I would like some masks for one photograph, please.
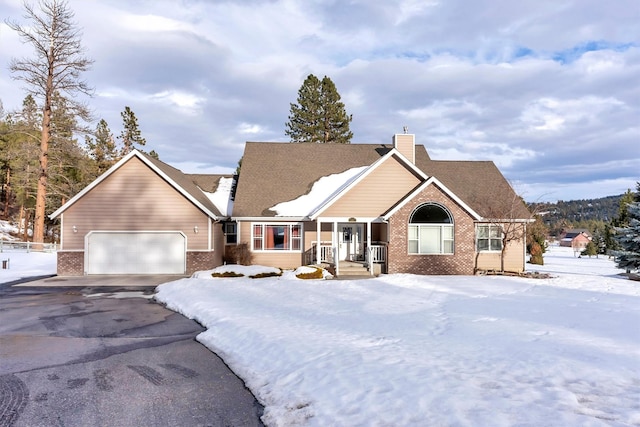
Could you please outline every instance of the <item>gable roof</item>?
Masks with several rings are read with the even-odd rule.
[[[431,176],[412,192],[383,215],[383,219],[387,220],[428,186],[433,185],[437,186],[441,191],[453,200],[473,218],[476,220],[480,220],[483,218],[478,214],[454,193],[438,180],[435,176]]]
[[[295,143],[247,142],[245,147],[240,174],[238,180],[233,213],[233,217],[276,217],[276,212],[269,209],[280,203],[293,200],[309,192],[316,181],[323,177],[344,172],[350,169],[371,165],[393,149],[390,144],[329,144]]]
[[[211,218],[218,220],[224,216],[208,197],[201,191],[190,176],[183,173],[179,170],[169,165],[146,154],[134,149],[109,169],[58,209],[50,215],[50,219],[55,219],[67,209],[134,157],[138,159],[144,163],[175,189]],[[218,180],[225,175],[211,175],[210,181]]]
[[[412,164],[389,144],[330,144],[246,142],[237,188],[233,216],[239,218],[276,217],[276,212],[269,209],[281,203],[291,201],[309,193],[314,183],[323,177],[344,172],[350,169],[366,166],[373,166],[385,157],[394,154]],[[530,219],[530,212],[492,161],[440,161],[432,160],[423,145],[415,145],[415,165],[426,181],[428,177],[436,177],[428,185],[435,183],[451,196],[475,218],[496,219],[499,212],[504,219]],[[353,181],[349,182],[314,212],[315,217],[326,204],[334,200],[354,185],[355,181],[365,175],[369,168]],[[316,207],[309,206],[309,212]]]
[[[335,202],[368,176],[371,174],[385,162],[389,160],[394,155],[403,165],[407,167],[409,171],[422,180],[426,180],[428,177],[401,153],[396,149],[394,148],[375,162],[361,173],[353,180],[349,182],[342,188],[334,194],[329,199],[324,201],[320,206],[316,207],[311,214],[310,218],[315,219],[319,216]]]
[[[531,214],[524,202],[515,192],[509,183],[492,161],[439,161],[421,158],[416,160],[417,165],[429,176],[434,176],[452,192],[485,219],[516,219],[529,220]]]

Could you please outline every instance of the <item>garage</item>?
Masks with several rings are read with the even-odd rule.
[[[128,231],[119,232],[105,231],[93,231],[86,236],[86,252],[85,260],[86,274],[184,274],[186,270],[186,238],[183,233],[175,231],[142,232]]]

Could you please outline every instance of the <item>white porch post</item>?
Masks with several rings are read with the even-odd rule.
[[[333,224],[332,237],[332,246],[334,250],[334,258],[335,270],[336,276],[339,276],[339,268],[340,260],[339,249],[338,222],[334,220]]]
[[[374,273],[373,264],[372,260],[371,237],[371,220],[367,220],[367,245],[368,265],[369,270],[372,276]]]
[[[321,264],[321,253],[322,249],[321,244],[321,222],[319,217],[316,221],[317,223],[317,228],[316,233],[317,231],[316,242],[316,264],[319,265]]]

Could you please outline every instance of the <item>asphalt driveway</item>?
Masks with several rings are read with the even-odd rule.
[[[119,277],[122,287],[112,281],[113,277],[101,279],[90,276],[65,280],[55,277],[19,286],[0,284],[0,426],[261,426],[262,408],[254,397],[220,359],[193,338],[204,329],[200,325],[157,304],[150,298],[156,285],[167,278]]]

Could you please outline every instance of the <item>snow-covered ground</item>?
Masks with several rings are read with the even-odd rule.
[[[270,426],[425,426],[640,426],[640,283],[623,279],[611,260],[605,258],[575,258],[570,249],[552,247],[545,255],[545,266],[527,266],[530,270],[553,273],[552,279],[527,279],[492,276],[482,277],[390,275],[368,280],[350,281],[298,280],[291,272],[279,278],[211,278],[209,273],[159,286],[156,298],[208,327],[197,339],[220,355],[243,380],[265,407],[264,421]],[[55,271],[55,254],[0,253],[0,259],[11,258],[11,269],[0,271],[0,283]],[[252,275],[263,271],[255,266],[245,272]]]
[[[24,250],[15,250],[4,248],[0,255],[0,284],[14,281],[22,278],[26,278],[38,276],[52,275],[56,274],[56,253],[46,252],[30,252],[28,253]],[[2,268],[2,261],[6,261],[6,269]]]
[[[161,285],[155,298],[208,327],[197,339],[220,355],[243,380],[265,407],[264,421],[270,426],[425,426],[621,426],[640,425],[640,284],[620,277],[612,261],[606,258],[575,258],[570,250],[553,246],[545,255],[546,265],[530,269],[555,275],[550,279],[392,275],[362,281],[302,281],[289,274],[279,278],[251,279],[246,278],[208,279],[206,275]]]

